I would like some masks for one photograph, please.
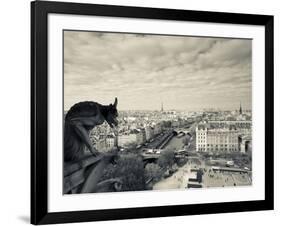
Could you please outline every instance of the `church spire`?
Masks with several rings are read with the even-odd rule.
[[[163,112],[164,111],[163,106],[163,102],[161,102],[161,112]]]
[[[241,102],[240,100],[240,105],[239,114],[242,115],[242,109]]]

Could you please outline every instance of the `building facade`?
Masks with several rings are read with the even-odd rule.
[[[145,129],[146,142],[147,141],[148,141],[153,138],[154,134],[154,128],[150,126],[146,126]]]
[[[145,129],[143,128],[139,129],[137,129],[136,140],[137,140],[137,144],[139,145],[144,143],[145,141],[146,143],[146,138]]]
[[[132,134],[124,135],[119,135],[118,138],[118,145],[122,147],[126,147],[128,144],[133,143],[137,143],[137,134],[133,133]]]
[[[155,123],[154,130],[154,135],[158,135],[159,134],[162,132],[162,128],[163,126],[161,122],[160,122],[156,124]]]
[[[92,141],[93,142],[93,146],[99,151],[102,152],[106,152],[112,150],[116,144],[116,137],[115,137],[112,135],[107,135],[102,137],[98,140],[94,142]]]
[[[252,121],[250,120],[233,120],[217,121],[211,120],[213,121],[208,121],[208,125],[209,123],[210,127],[221,128],[225,128],[231,126],[235,126],[238,131],[240,135],[251,135],[252,131]]]
[[[239,151],[239,145],[238,138],[239,132],[235,126],[228,126],[221,128],[211,127],[207,124],[203,125],[201,125],[197,126],[196,131],[196,151],[205,152],[232,152]]]

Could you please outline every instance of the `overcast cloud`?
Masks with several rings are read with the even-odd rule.
[[[238,109],[240,100],[244,108],[251,109],[251,85],[252,81],[251,74],[251,44],[251,40],[168,36],[86,32],[64,31],[64,95],[65,109],[68,109],[77,102],[88,100],[106,104],[112,102],[115,96],[119,98],[118,109],[123,110],[153,110],[160,109],[162,100],[166,109],[174,109],[197,110],[205,108]]]

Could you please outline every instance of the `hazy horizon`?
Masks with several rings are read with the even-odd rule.
[[[207,109],[238,110],[241,102],[243,109],[251,109],[252,102],[251,95],[252,78],[251,74],[252,60],[252,40],[191,37],[183,36],[146,35],[132,34],[70,31],[64,31],[64,109],[69,109],[73,104],[83,101],[94,101],[104,105],[112,103],[115,97],[118,97],[118,110],[160,110],[162,101],[164,105],[164,110],[179,110],[193,111]]]
[[[238,105],[235,109],[235,105],[232,109],[225,109],[213,108],[191,109],[164,109],[163,112],[174,111],[186,111],[190,112],[201,111],[212,111],[210,110],[219,111],[239,111],[239,109],[240,105]],[[161,105],[160,108],[156,109],[121,109],[117,107],[119,111],[161,111]],[[243,106],[242,105],[242,110],[244,111],[253,110],[249,108],[243,108]],[[69,110],[71,106],[68,109],[64,108],[64,111],[68,111]],[[99,104],[106,105],[111,103],[104,103],[106,104],[101,103]],[[92,101],[90,100],[84,100],[87,101]]]

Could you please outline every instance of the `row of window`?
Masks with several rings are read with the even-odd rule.
[[[228,133],[220,134],[214,133],[216,134],[212,133],[214,134],[202,135],[197,135],[198,138],[203,138],[207,137],[209,138],[224,137],[236,137],[237,135],[237,133]]]
[[[200,144],[197,146],[202,147],[206,147],[204,146],[209,147],[220,147],[218,146],[223,147],[224,146],[225,147],[229,146],[233,147],[237,145],[235,144],[210,144],[204,145],[206,144]]]
[[[238,138],[230,138],[226,139],[228,138],[224,138],[210,139],[208,137],[207,141],[208,139],[208,142],[220,142],[218,141],[223,142],[221,141],[230,142],[237,142],[238,140]],[[198,142],[206,142],[206,139],[198,139]]]
[[[201,151],[236,151],[239,149],[235,148],[199,148],[196,150]]]

